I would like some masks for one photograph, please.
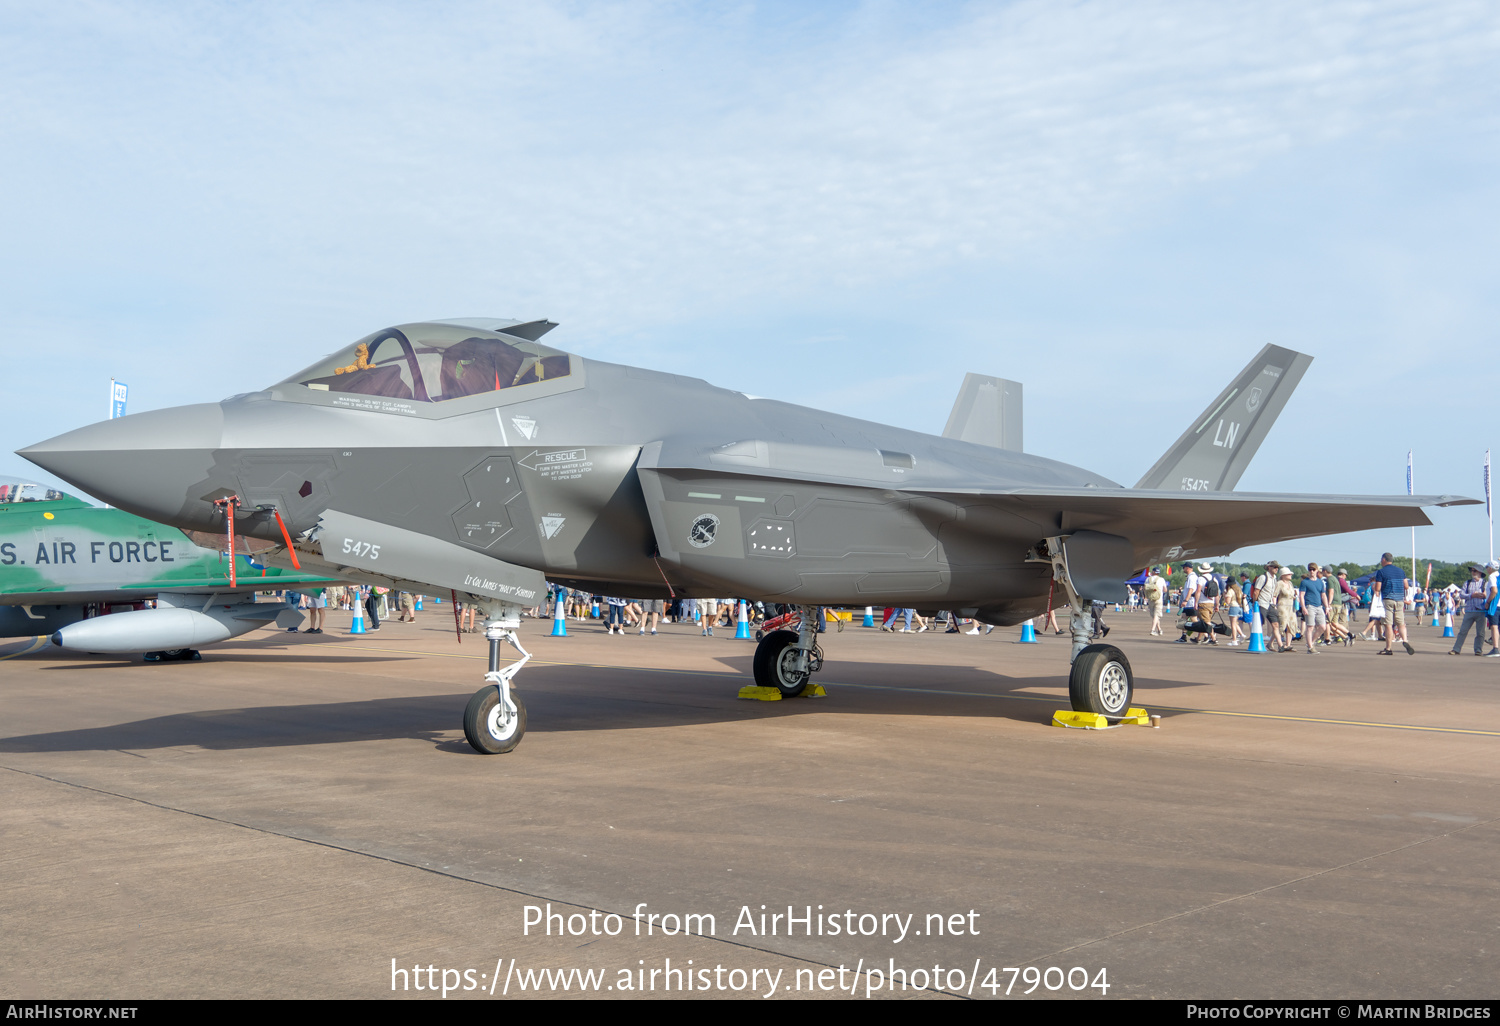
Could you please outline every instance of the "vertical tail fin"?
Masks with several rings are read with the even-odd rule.
[[[1137,484],[1136,488],[1232,491],[1311,362],[1313,357],[1268,344],[1206,409]]]
[[[1021,383],[968,372],[943,433],[944,437],[1016,451],[1023,451],[1022,428],[1022,388]]]

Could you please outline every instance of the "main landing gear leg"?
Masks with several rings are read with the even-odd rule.
[[[489,645],[489,669],[485,676],[487,684],[476,692],[469,702],[464,717],[465,736],[471,746],[481,754],[503,754],[511,751],[520,743],[526,728],[526,709],[511,681],[531,657],[521,645],[517,633],[520,622],[520,606],[503,605],[497,608],[486,608],[485,635]],[[500,662],[502,642],[508,642],[522,657],[501,669]]]
[[[753,674],[756,686],[777,688],[785,699],[803,695],[810,686],[821,691],[818,685],[810,685],[811,674],[820,671],[822,664],[822,652],[817,643],[817,632],[820,609],[816,606],[800,606],[801,623],[798,631],[778,630],[766,635],[757,645],[753,663]]]
[[[1096,713],[1115,719],[1123,718],[1129,708],[1133,690],[1133,674],[1126,656],[1114,645],[1090,643],[1093,625],[1091,607],[1075,587],[1068,570],[1065,538],[1055,537],[1046,541],[1046,557],[1050,559],[1055,580],[1062,590],[1071,609],[1070,626],[1073,641],[1070,659],[1072,667],[1069,682],[1070,701],[1075,711]]]

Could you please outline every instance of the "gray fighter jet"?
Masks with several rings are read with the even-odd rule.
[[[1120,718],[1133,692],[1129,661],[1114,645],[1091,644],[1090,600],[1122,600],[1126,579],[1151,562],[1228,553],[1241,546],[1337,532],[1431,523],[1420,507],[1474,502],[1461,497],[1246,494],[1231,491],[1311,359],[1267,345],[1135,487],[1020,451],[1019,386],[970,374],[942,438],[721,389],[699,379],[579,358],[540,343],[553,322],[467,319],[408,324],[379,331],[263,391],[102,422],[20,450],[30,460],[119,508],[186,529],[221,531],[232,514],[237,530],[295,548],[306,568],[335,577],[418,591],[451,589],[486,612],[491,667],[463,717],[468,740],[481,753],[509,752],[525,732],[525,710],[512,679],[528,658],[516,634],[522,609],[540,602],[546,578],[597,592],[645,597],[743,596],[802,606],[802,628],[767,634],[754,654],[755,682],[799,695],[823,664],[814,610],[822,604],[946,609],[999,626],[1042,615],[1054,597],[1071,611],[1073,707]],[[514,645],[521,658],[501,668],[501,641]]]

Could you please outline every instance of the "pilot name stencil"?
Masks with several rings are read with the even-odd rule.
[[[473,575],[465,575],[464,586],[476,588],[495,594],[508,595],[528,600],[534,599],[538,593],[533,590],[524,588],[514,585],[506,585]]]

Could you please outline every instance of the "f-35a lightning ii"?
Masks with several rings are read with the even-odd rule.
[[[302,583],[330,583],[326,578],[252,563],[245,555],[200,547],[181,531],[120,510],[95,507],[65,493],[30,482],[0,479],[0,637],[48,636],[61,648],[96,653],[122,654],[144,652],[150,661],[197,658],[196,646],[228,639],[273,624],[289,628],[301,621],[301,614],[281,604],[253,602],[254,591],[285,588]],[[153,598],[157,607],[104,615],[116,606],[136,607]]]
[[[1126,579],[1153,561],[1228,553],[1241,546],[1344,531],[1431,523],[1420,507],[1473,502],[1458,497],[1247,494],[1230,492],[1311,359],[1267,345],[1134,489],[1066,464],[1015,451],[1020,423],[1006,382],[970,376],[942,438],[717,388],[702,380],[578,357],[540,343],[553,322],[466,319],[407,324],[377,332],[263,391],[99,423],[21,450],[21,455],[117,506],[180,527],[221,531],[228,514],[241,532],[276,541],[331,576],[413,590],[453,589],[486,611],[491,667],[463,717],[468,741],[481,753],[509,752],[525,730],[525,709],[511,682],[528,657],[516,634],[522,609],[539,603],[547,578],[593,591],[644,597],[736,595],[803,605],[802,629],[767,634],[754,655],[755,682],[799,695],[824,662],[812,611],[822,604],[950,609],[1001,626],[1043,614],[1054,588],[1071,612],[1073,707],[1119,718],[1133,690],[1129,661],[1115,646],[1090,644],[1089,601],[1122,599]],[[499,666],[502,640],[522,654],[515,663]]]

